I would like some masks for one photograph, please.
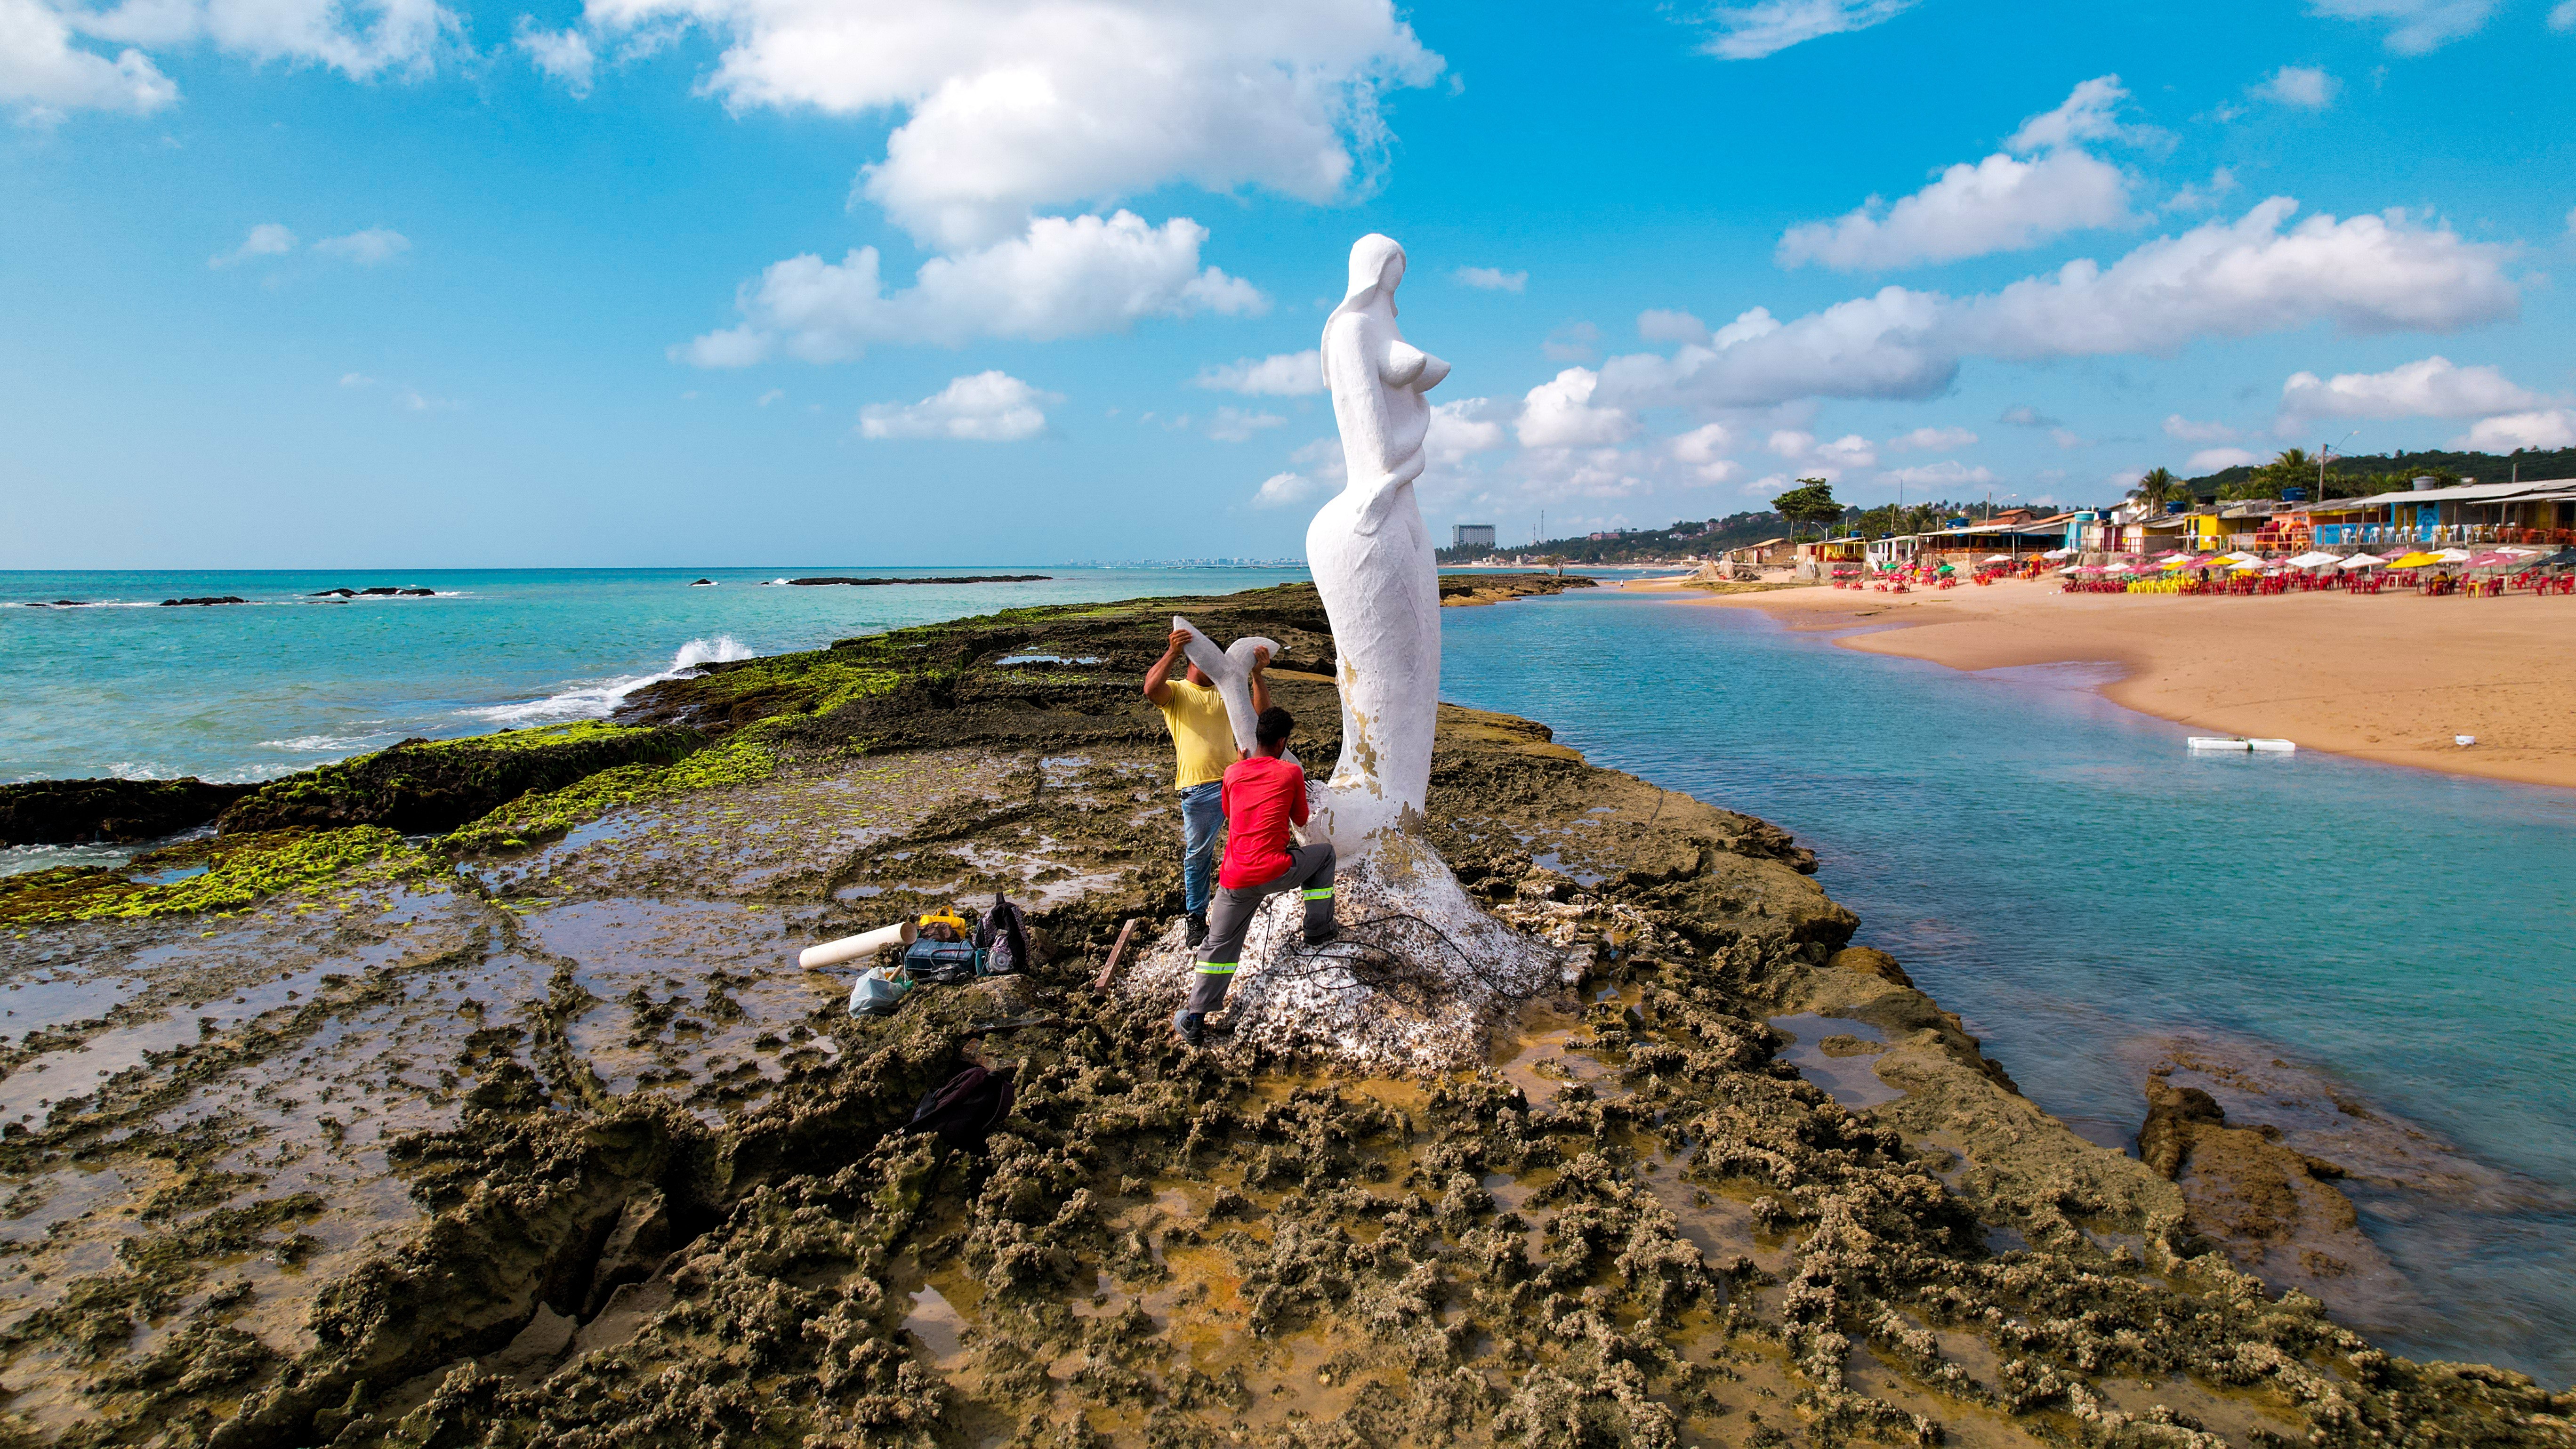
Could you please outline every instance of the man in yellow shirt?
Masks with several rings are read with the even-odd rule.
[[[1142,694],[1162,712],[1177,754],[1176,786],[1181,796],[1184,843],[1183,872],[1188,944],[1195,947],[1205,940],[1219,843],[1224,824],[1222,781],[1225,771],[1240,758],[1221,693],[1195,664],[1187,665],[1184,679],[1171,678],[1175,665],[1184,663],[1189,632],[1176,629],[1170,635],[1166,652],[1144,675]],[[1270,652],[1258,650],[1248,681],[1256,715],[1270,707],[1264,673]]]

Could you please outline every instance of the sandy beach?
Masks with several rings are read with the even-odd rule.
[[[2217,734],[2286,737],[2303,747],[2407,766],[2561,787],[2576,783],[2576,601],[2512,596],[2494,599],[2426,598],[2407,592],[2358,597],[2332,592],[2263,598],[2066,594],[2053,582],[2012,582],[1901,595],[1809,587],[1710,598],[1708,606],[1761,608],[1800,630],[1853,630],[1834,642],[1856,650],[1924,659],[1968,671],[2046,663],[2102,662],[2123,671],[2103,691],[2118,704]]]

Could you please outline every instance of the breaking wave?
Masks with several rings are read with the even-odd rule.
[[[680,677],[691,670],[710,663],[730,662],[755,657],[755,653],[730,636],[720,635],[713,639],[692,639],[682,646],[665,669],[652,674],[619,677],[570,689],[541,699],[465,710],[463,714],[508,725],[549,723],[610,716],[632,693],[656,683]]]

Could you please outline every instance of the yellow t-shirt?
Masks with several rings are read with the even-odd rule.
[[[1233,738],[1228,714],[1219,690],[1178,679],[1167,680],[1172,702],[1159,707],[1176,748],[1177,762],[1176,788],[1185,789],[1221,780],[1226,769],[1241,758]]]

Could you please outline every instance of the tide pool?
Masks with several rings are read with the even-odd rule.
[[[2508,1364],[2563,1387],[2576,1370],[2576,793],[2404,770],[2319,755],[2190,755],[2182,728],[2109,705],[2080,667],[1964,674],[1928,663],[1844,651],[1755,612],[1646,596],[1577,594],[1444,614],[1444,697],[1542,720],[1593,761],[1778,823],[1820,854],[1819,883],[1863,918],[1856,942],[1886,949],[2003,1062],[2029,1096],[2097,1141],[2126,1146],[2143,1116],[2145,1071],[2176,1041],[2340,1093],[2355,1106],[2459,1148],[2466,1165],[2425,1144],[2422,1159],[2465,1170],[2439,1192],[2352,1186],[2366,1230],[2422,1291],[2421,1302],[2384,1306],[2372,1329],[2396,1352]]]

